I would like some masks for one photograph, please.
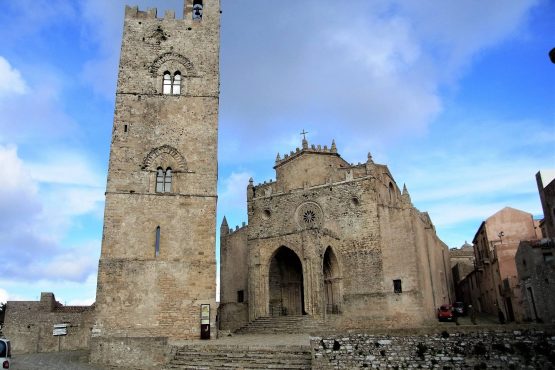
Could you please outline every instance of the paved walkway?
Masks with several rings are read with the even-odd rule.
[[[87,363],[88,352],[84,351],[71,351],[69,352],[39,353],[29,354],[14,355],[12,359],[12,364],[9,370],[110,370],[103,367],[94,366]],[[173,345],[185,344],[206,345],[212,345],[261,347],[295,345],[310,345],[309,335],[305,334],[285,334],[281,335],[234,335],[221,338],[216,340],[204,341],[199,340],[172,342]],[[119,367],[118,370],[126,370]]]
[[[11,369],[16,370],[112,370],[102,367],[93,366],[87,363],[88,352],[84,351],[73,351],[69,352],[42,353],[15,355],[13,356]],[[169,343],[175,345],[181,345],[191,344],[200,345],[247,346],[258,347],[281,346],[297,346],[301,345],[306,346],[310,345],[309,334],[277,334],[273,335],[255,334],[244,334],[240,335],[225,336],[216,340],[204,341],[199,340],[187,341],[178,341]],[[428,330],[435,331],[439,328],[446,328],[449,332],[454,331],[493,329],[522,329],[529,328],[532,326],[520,324],[499,325],[495,317],[481,316],[478,319],[478,325],[473,325],[470,321],[470,317],[463,317],[459,319],[459,327],[451,322],[443,322],[427,328],[421,328]],[[123,369],[119,368],[118,370],[134,370],[132,369]]]
[[[12,358],[10,369],[17,370],[105,370],[101,368],[92,366],[86,363],[87,353],[86,351],[71,351],[67,352],[41,353],[14,355]]]

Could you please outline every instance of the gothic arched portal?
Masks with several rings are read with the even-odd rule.
[[[276,252],[270,262],[269,275],[269,312],[271,316],[295,315],[300,315],[304,313],[304,302],[303,279],[302,263],[298,256],[289,248],[282,246]]]
[[[326,313],[331,314],[336,314],[341,312],[341,294],[340,283],[341,281],[339,267],[337,259],[331,247],[328,247],[324,255],[323,264],[324,288],[325,295]]]

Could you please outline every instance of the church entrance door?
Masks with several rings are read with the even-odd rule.
[[[303,280],[302,265],[298,256],[290,249],[286,247],[280,247],[270,262],[269,283],[269,307],[271,316],[296,315],[301,315],[304,311],[304,303]]]

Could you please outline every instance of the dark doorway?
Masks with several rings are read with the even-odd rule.
[[[340,277],[337,259],[331,247],[328,247],[324,255],[323,266],[324,286],[326,310],[327,314],[336,314],[340,313]]]
[[[286,247],[280,247],[270,262],[269,281],[269,307],[271,316],[300,315],[304,313],[304,301],[303,280],[302,265],[298,256],[290,249]]]
[[[507,311],[507,320],[509,321],[513,321],[515,320],[514,315],[514,313],[511,299],[509,298],[505,298],[505,302]]]

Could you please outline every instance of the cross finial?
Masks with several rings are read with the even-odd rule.
[[[306,132],[303,128],[303,131],[299,134],[303,135],[303,140],[306,140],[306,134],[310,133],[308,132]]]

